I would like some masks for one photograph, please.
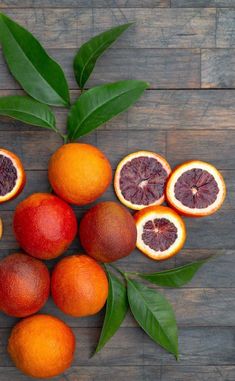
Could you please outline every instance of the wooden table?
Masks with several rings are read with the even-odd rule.
[[[180,330],[179,335],[180,358],[178,362],[148,338],[137,326],[130,314],[116,335],[98,355],[89,359],[99,335],[103,314],[85,319],[72,319],[60,313],[50,301],[43,311],[61,317],[73,328],[77,338],[77,350],[73,367],[56,380],[83,381],[161,381],[235,381],[235,250],[234,230],[235,226],[234,202],[235,190],[235,68],[235,0],[35,0],[0,0],[0,8],[35,34],[52,55],[62,64],[68,79],[72,95],[75,100],[78,93],[72,70],[72,59],[79,46],[93,35],[117,24],[132,20],[137,22],[114,47],[101,58],[88,86],[129,78],[144,79],[150,82],[150,88],[132,109],[81,140],[97,145],[108,155],[114,168],[123,156],[133,151],[143,149],[152,150],[166,156],[172,166],[189,159],[197,158],[211,162],[221,170],[227,182],[228,195],[222,210],[212,217],[201,219],[187,219],[188,237],[185,247],[180,254],[171,260],[160,264],[151,262],[137,251],[119,264],[125,269],[149,271],[168,268],[214,254],[221,255],[206,265],[188,286],[177,290],[164,290],[165,294],[174,305]],[[1,119],[0,145],[16,152],[22,159],[27,171],[28,182],[24,191],[17,200],[1,205],[0,214],[4,222],[4,235],[0,245],[0,253],[2,257],[17,250],[11,227],[14,208],[21,199],[34,192],[49,190],[47,179],[47,165],[49,157],[61,143],[60,139],[52,132],[13,121]],[[0,314],[0,381],[25,381],[29,379],[16,370],[6,354],[6,343],[11,327],[17,321]],[[20,93],[19,86],[10,76],[1,55],[0,60],[0,95]],[[66,111],[56,108],[58,126],[63,130],[65,126]],[[105,200],[116,199],[111,187],[101,199]],[[79,243],[75,242],[70,252],[80,251]],[[75,207],[79,219],[84,210]]]

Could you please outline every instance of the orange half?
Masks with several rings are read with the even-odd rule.
[[[139,151],[128,155],[121,160],[117,167],[114,179],[114,188],[117,196],[124,205],[135,210],[139,210],[151,205],[159,205],[163,203],[165,199],[165,190],[166,182],[171,172],[170,166],[164,158],[158,154],[147,151]]]
[[[185,243],[186,237],[186,228],[183,220],[175,211],[168,207],[162,206],[150,206],[139,211],[133,216],[136,222],[137,230],[137,248],[147,256],[152,259],[157,260],[164,260],[173,256],[179,252]]]
[[[22,191],[25,184],[26,178],[24,169],[21,161],[17,155],[12,152],[5,149],[0,149],[0,203],[8,201],[14,198]]]
[[[175,168],[170,177],[167,183],[166,190],[166,194],[168,203],[181,214],[193,217],[201,217],[210,215],[216,212],[222,205],[226,196],[226,186],[221,173],[212,165],[206,162],[196,160],[189,161]]]

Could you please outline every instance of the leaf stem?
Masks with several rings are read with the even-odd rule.
[[[115,265],[111,264],[109,264],[109,266],[116,270],[118,272],[125,278],[125,273],[121,270]]]

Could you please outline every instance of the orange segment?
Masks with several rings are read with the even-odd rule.
[[[200,217],[210,215],[216,212],[223,204],[226,194],[226,186],[223,178],[220,172],[211,164],[197,160],[189,161],[177,167],[172,173],[167,183],[166,192],[168,203],[181,214],[194,217]]]
[[[167,161],[161,156],[155,153],[147,151],[139,151],[126,156],[120,163],[119,163],[115,173],[114,184],[115,191],[117,196],[122,203],[131,209],[138,210],[151,205],[159,205],[163,203],[165,198],[165,187],[167,179],[171,171],[171,169]]]
[[[136,222],[137,230],[137,248],[149,257],[155,260],[164,260],[171,257],[180,251],[184,244],[186,239],[186,228],[183,220],[175,211],[170,208],[163,206],[150,206],[136,213],[134,217]]]
[[[8,201],[15,197],[23,190],[26,180],[25,172],[21,161],[17,155],[12,152],[5,149],[0,149],[0,203]]]

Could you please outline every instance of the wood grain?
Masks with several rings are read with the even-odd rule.
[[[101,7],[102,8],[118,7],[129,8],[145,8],[170,7],[170,0],[24,0],[23,4],[21,0],[2,0],[0,4],[0,8],[17,8],[36,7],[45,8],[43,7],[56,8],[91,8],[95,7],[97,8]]]
[[[212,8],[210,7],[224,8],[228,7],[230,8],[235,7],[235,4],[233,0],[171,0],[171,7],[175,7],[184,8],[184,7],[188,8],[192,7],[203,8]]]
[[[153,366],[162,364],[166,365],[175,365],[175,360],[173,356],[154,343],[140,328],[120,328],[116,334],[107,344],[100,353],[90,359],[92,352],[93,352],[99,336],[100,328],[74,328],[73,330],[77,338],[77,348],[73,365],[76,366],[139,366],[140,364]],[[179,360],[181,365],[214,365],[230,365],[234,359],[234,327],[182,327],[180,330],[180,339],[179,343],[181,350],[180,358]],[[11,329],[0,329],[0,366],[5,367],[12,366],[12,362],[5,353],[7,340]],[[223,345],[223,351],[221,351],[221,345]]]
[[[234,70],[235,60],[235,49],[203,49],[201,56],[201,84],[203,88],[235,88],[235,74]]]
[[[216,42],[216,47],[219,48],[233,48],[235,47],[234,36],[235,31],[234,30],[235,12],[235,9],[230,8],[232,9],[218,9],[217,12]]]
[[[95,34],[99,33],[112,26],[129,21],[134,21],[135,25],[119,39],[116,46],[120,48],[215,48],[215,33],[216,9],[193,9],[185,8],[181,9],[147,8],[140,9],[136,8],[131,9],[127,8],[109,8],[101,9],[97,8],[89,9],[60,9],[52,8],[49,13],[46,9],[37,8],[31,9],[10,9],[6,8],[4,12],[26,27],[39,38],[44,46],[52,48],[77,48],[89,38]]]
[[[170,88],[200,88],[200,49],[140,49],[136,48],[130,49],[117,49],[113,48],[104,54],[98,62],[93,74],[87,84],[88,87],[125,79],[137,79],[149,81],[151,89]],[[73,68],[73,59],[78,49],[48,49],[49,54],[59,62],[64,69],[70,89],[77,89],[78,87],[74,77]],[[20,89],[19,85],[13,78],[9,72],[2,55],[0,61],[0,68],[1,78],[0,89]]]

